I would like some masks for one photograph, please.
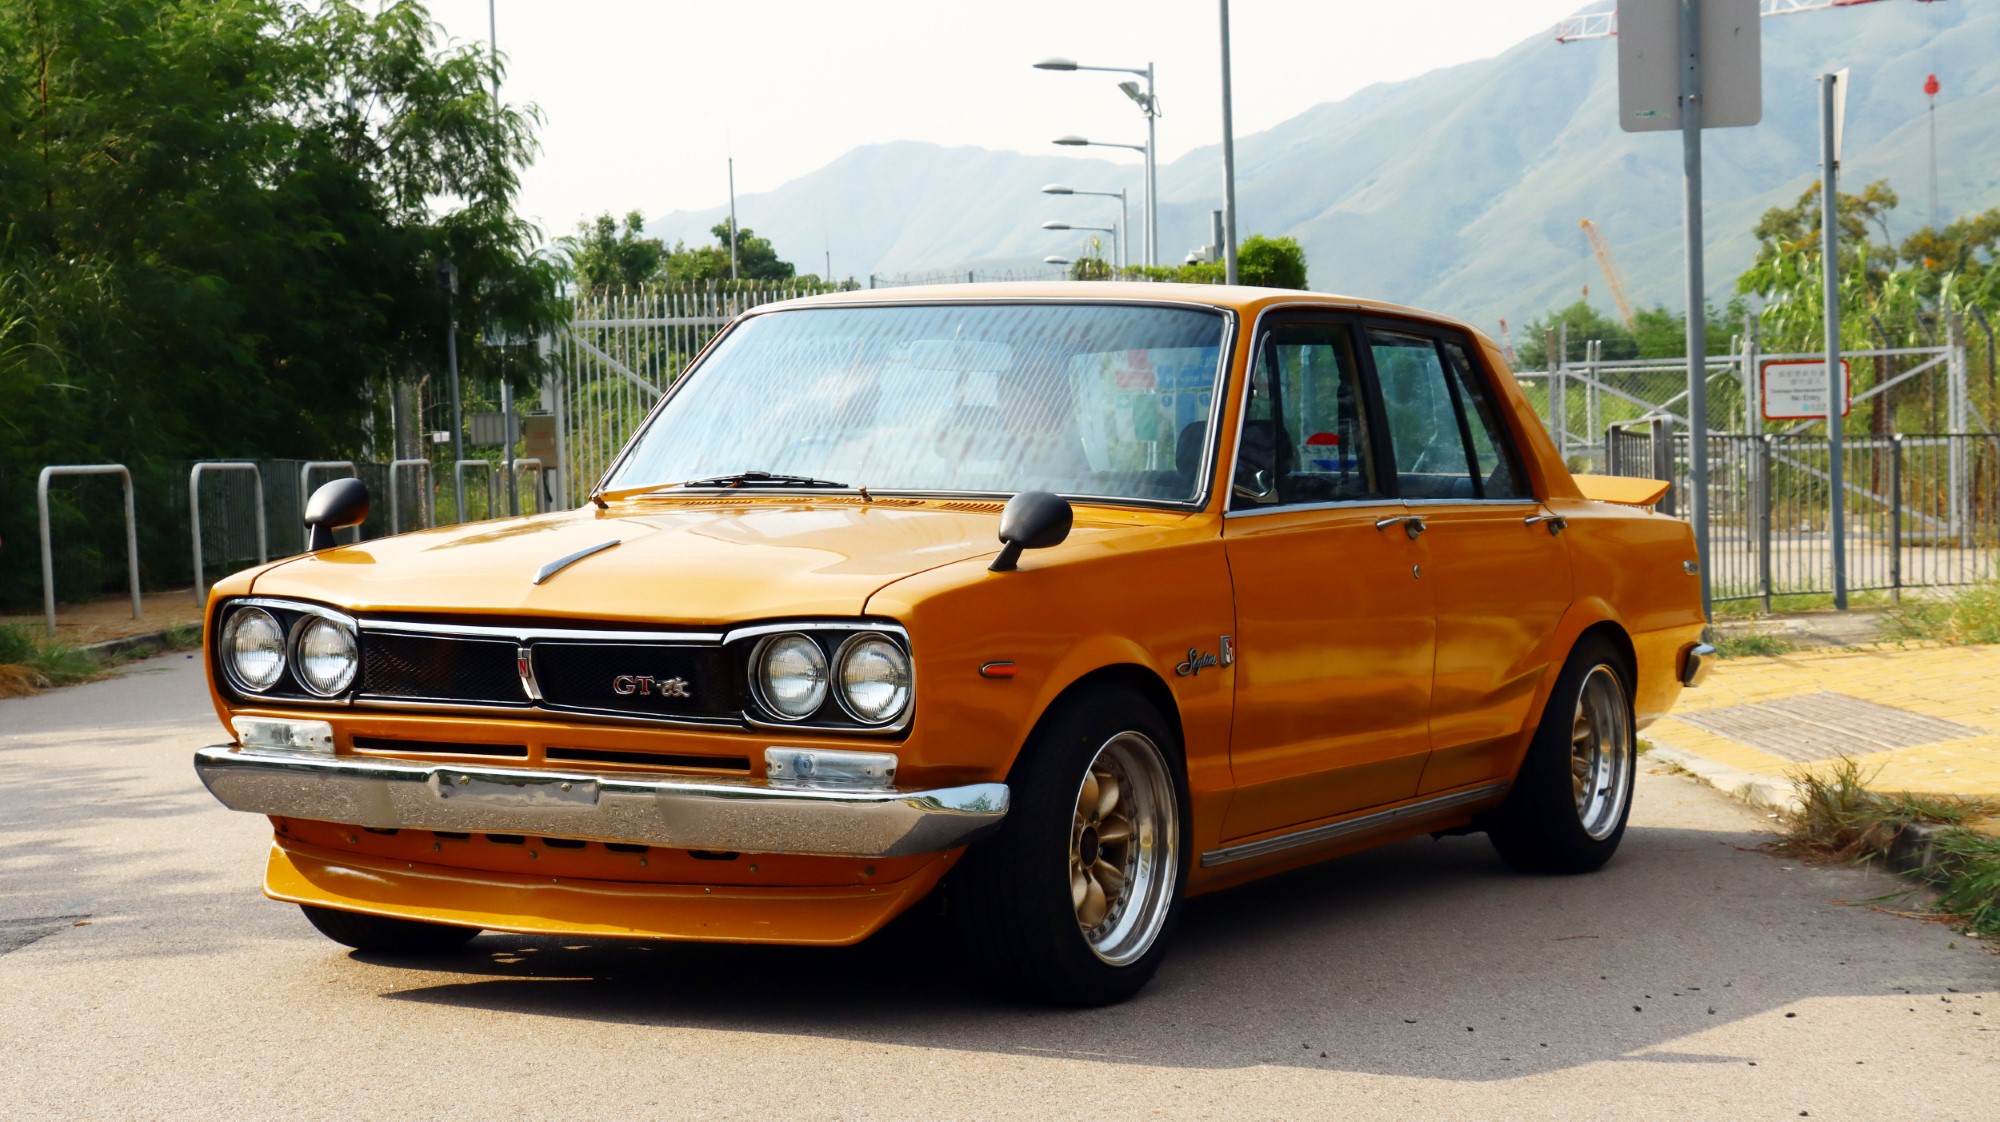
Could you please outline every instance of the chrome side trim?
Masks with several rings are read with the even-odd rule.
[[[1508,783],[1495,783],[1292,832],[1204,852],[1201,856],[1201,867],[1213,867],[1283,852],[1378,829],[1452,808],[1478,802],[1504,794],[1509,787]]]
[[[511,625],[478,625],[422,622],[364,618],[359,621],[360,631],[458,637],[490,638],[524,642],[540,639],[697,644],[721,643],[723,636],[720,632],[680,632],[579,628],[540,627],[531,624]]]
[[[195,755],[195,770],[212,794],[229,809],[379,829],[421,829],[575,838],[681,849],[850,857],[891,857],[953,850],[997,829],[1009,808],[1009,787],[997,782],[936,789],[862,789],[771,785],[762,780],[633,773],[601,773],[426,762],[220,745],[202,748]]]
[[[531,582],[532,585],[539,586],[564,569],[590,556],[622,544],[622,539],[613,539],[590,546],[549,562],[539,569]]]

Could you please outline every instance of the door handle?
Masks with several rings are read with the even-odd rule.
[[[1567,528],[1567,520],[1562,516],[1549,513],[1545,513],[1527,517],[1523,519],[1524,525],[1532,527],[1538,524],[1546,524],[1551,537],[1559,534]]]
[[[1409,538],[1414,541],[1428,528],[1422,517],[1415,515],[1403,515],[1384,518],[1376,521],[1374,526],[1379,530],[1385,530],[1390,526],[1401,524]]]

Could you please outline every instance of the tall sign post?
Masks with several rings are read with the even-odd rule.
[[[1705,614],[1711,606],[1706,369],[1706,336],[1703,268],[1701,128],[1752,126],[1761,120],[1761,32],[1757,0],[1618,0],[1619,122],[1626,132],[1680,130],[1683,148],[1690,473],[1689,511],[1699,557],[1701,597]]]
[[[1821,107],[1822,195],[1821,202],[1824,339],[1828,403],[1840,400],[1844,390],[1840,344],[1840,314],[1838,266],[1838,212],[1837,177],[1848,73],[1844,70],[1824,75],[1821,81]],[[1836,610],[1848,609],[1845,531],[1843,425],[1841,416],[1829,406],[1826,417],[1828,439],[1830,508],[1829,524],[1833,601]]]

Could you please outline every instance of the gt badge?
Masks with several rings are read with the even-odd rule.
[[[662,697],[687,699],[691,697],[688,681],[679,677],[661,679],[645,676],[619,675],[613,679],[612,688],[614,693],[621,696],[629,696],[636,693],[642,696],[658,695]]]

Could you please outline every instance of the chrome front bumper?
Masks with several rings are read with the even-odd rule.
[[[656,775],[592,773],[438,763],[222,745],[202,748],[195,755],[196,771],[211,793],[229,809],[381,829],[412,829],[563,837],[694,850],[855,857],[891,857],[942,851],[971,842],[997,828],[1009,807],[1009,788],[998,782],[929,790],[776,786],[760,781]]]

